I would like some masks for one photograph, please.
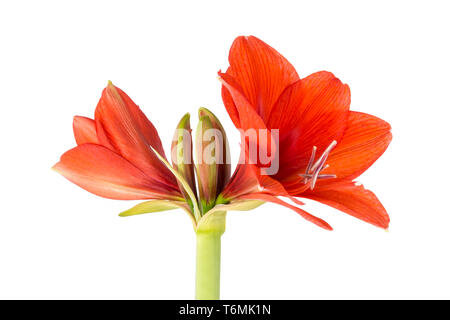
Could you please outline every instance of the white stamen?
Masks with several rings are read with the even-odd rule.
[[[332,142],[325,150],[322,154],[318,161],[311,167],[311,169],[313,172],[322,161],[325,162],[331,150],[336,146],[337,142],[338,141],[334,140]]]
[[[320,172],[319,170],[316,170],[313,175],[312,181],[310,186],[311,190],[313,190],[315,186],[317,180]]]
[[[330,152],[337,145],[337,141],[333,140],[332,142],[325,150],[316,162],[314,163],[317,147],[313,146],[312,153],[305,172],[306,173],[298,175],[303,178],[305,184],[311,179],[310,189],[313,190],[318,179],[323,179],[336,178],[336,175],[332,174],[320,174],[320,172],[328,168],[330,165],[325,164]]]
[[[315,159],[315,156],[317,148],[316,146],[313,146],[313,150],[309,161],[306,169],[306,172],[309,172],[311,168],[311,166],[312,166]]]
[[[307,175],[310,170],[312,165],[315,159],[315,156],[317,148],[316,146],[313,146],[313,148],[311,156],[306,169],[306,171]],[[309,181],[307,180],[313,176],[305,176],[304,182],[305,184]]]
[[[320,177],[318,178],[323,179],[336,178],[337,176],[333,174],[322,174],[318,176]]]

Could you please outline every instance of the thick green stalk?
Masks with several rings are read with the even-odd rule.
[[[225,230],[225,222],[226,212],[222,211],[209,216],[205,216],[202,222],[196,232],[197,243],[196,272],[196,299],[203,300],[216,300],[220,298],[220,274],[221,252],[221,237]]]
[[[220,298],[220,267],[221,245],[221,234],[197,233],[197,250],[196,283],[196,299],[205,300],[216,300]]]

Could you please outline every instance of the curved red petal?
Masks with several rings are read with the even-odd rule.
[[[298,75],[295,69],[281,54],[264,42],[257,38],[252,36],[247,37],[241,36],[236,38],[231,47],[229,55],[230,68],[228,69],[227,73],[235,78],[242,88],[244,95],[263,120],[266,120],[272,107],[283,90],[289,85],[299,79]]]
[[[356,185],[352,182],[341,182],[326,187],[318,188],[302,194],[302,197],[312,199],[335,208],[350,215],[381,228],[387,229],[389,225],[390,219],[385,209],[374,193],[366,189],[361,185]]]
[[[290,200],[299,205],[304,205],[304,203],[297,199],[293,196],[289,194],[285,187],[278,181],[274,179],[267,175],[258,175],[258,181],[264,192],[267,192],[273,195],[278,196],[288,197]],[[305,185],[305,190],[309,187],[309,183],[308,185]]]
[[[257,178],[255,174],[254,166],[249,164],[238,164],[232,176],[227,184],[221,194],[221,198],[228,200],[234,199],[245,194],[254,193],[259,191],[259,183]]]
[[[254,109],[251,104],[242,91],[242,89],[236,81],[236,79],[228,74],[219,72],[218,74],[220,80],[229,93],[234,103],[239,117],[240,129],[246,130],[251,129],[267,129],[265,122],[263,120]]]
[[[179,190],[175,179],[168,169],[164,166],[152,151],[150,145],[161,154],[164,155],[164,153],[159,136],[153,125],[142,112],[139,108],[123,91],[110,84],[104,90],[95,112],[95,117],[99,139],[103,143],[112,145],[113,149],[147,174],[160,182],[169,186],[175,190]]]
[[[241,138],[245,139],[245,143],[241,146],[248,145],[252,146],[246,151],[251,150],[251,163],[255,163],[259,162],[258,155],[267,155],[268,160],[275,156],[275,151],[277,147],[275,139],[272,139],[271,133],[267,128],[263,120],[252,107],[240,89],[234,78],[227,74],[219,73],[219,76],[221,81],[232,97],[239,115],[241,134]]]
[[[280,199],[275,196],[267,194],[259,193],[254,194],[250,194],[242,196],[236,199],[260,200],[277,204],[281,205],[293,210],[299,214],[305,219],[327,230],[333,230],[331,226],[325,221],[319,218],[312,215],[307,212]]]
[[[165,188],[157,183],[128,161],[104,146],[88,143],[79,146],[64,153],[61,157],[60,161],[52,168],[69,180],[86,190],[100,196],[113,199],[127,200],[150,199],[171,199],[180,198],[177,194]]]
[[[391,127],[387,122],[374,116],[368,114],[357,112],[350,112],[346,131],[334,150],[330,154],[327,160],[329,167],[322,172],[325,174],[334,174],[340,179],[352,180],[356,178],[371,166],[385,151],[392,140]],[[324,184],[331,183],[333,180],[324,180],[318,182]]]
[[[95,124],[94,120],[86,117],[78,116],[73,117],[73,128],[75,139],[78,145],[86,143],[90,143],[99,144],[96,132]]]
[[[112,144],[110,140],[107,135],[102,123],[99,121],[95,121],[97,138],[99,140],[99,144],[104,146],[113,151],[117,153],[120,153]]]
[[[125,92],[111,84],[110,88],[115,88],[127,107],[128,110],[132,116],[133,120],[134,120],[139,132],[143,135],[145,141],[157,151],[161,155],[165,157],[165,155],[161,140],[157,131],[153,124],[151,122],[140,109],[131,99]]]

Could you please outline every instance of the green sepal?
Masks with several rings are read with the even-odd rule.
[[[119,216],[121,217],[125,217],[149,213],[165,211],[169,210],[178,209],[183,202],[175,203],[174,201],[162,200],[151,200],[140,203],[133,207],[127,210],[120,213]]]

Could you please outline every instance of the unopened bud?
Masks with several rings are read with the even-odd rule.
[[[199,122],[196,134],[196,168],[197,172],[200,201],[203,213],[205,213],[214,206],[217,195],[221,192],[228,181],[231,174],[229,148],[228,141],[224,130],[220,122],[214,114],[205,108],[199,108]]]
[[[176,129],[173,139],[171,149],[171,157],[173,166],[182,176],[187,182],[196,196],[195,176],[192,149],[192,140],[190,124],[190,115],[188,112],[180,121]],[[186,191],[180,183],[178,183],[181,191],[186,200],[190,203],[191,200]]]

